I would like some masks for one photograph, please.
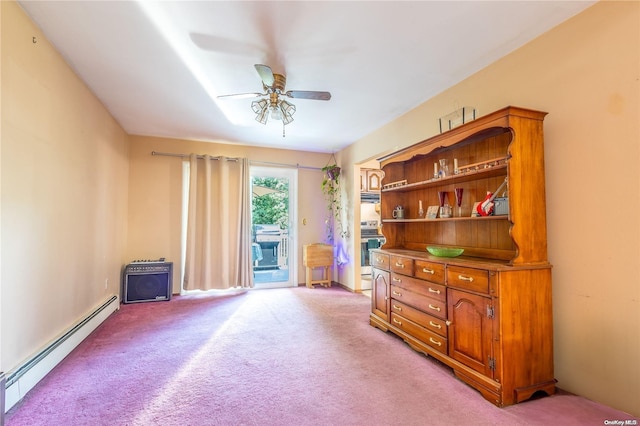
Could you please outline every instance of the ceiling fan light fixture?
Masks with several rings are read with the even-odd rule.
[[[269,118],[283,122],[283,137],[284,135],[284,126],[294,121],[293,116],[296,111],[296,106],[282,99],[279,96],[295,98],[318,100],[330,100],[332,95],[328,92],[294,90],[285,92],[286,78],[283,74],[275,74],[267,65],[256,64],[254,66],[261,78],[265,93],[242,93],[230,95],[224,95],[218,96],[223,98],[230,97],[265,96],[269,99],[263,99],[251,102],[251,108],[256,115],[255,120],[265,125]]]
[[[267,106],[267,101],[264,99],[262,99],[258,101],[254,101],[251,103],[251,107],[254,112],[254,113],[258,114],[264,110]]]
[[[265,110],[256,115],[255,120],[264,125],[266,125],[268,116],[268,112]]]
[[[293,115],[296,111],[296,106],[284,100],[280,102],[280,108],[281,112],[282,120],[285,125],[291,123],[293,120],[294,122]]]
[[[263,99],[259,101],[253,101],[251,105],[252,109],[256,114],[255,120],[262,124],[266,124],[268,116],[268,104],[266,100]]]
[[[281,120],[283,117],[281,110],[281,108],[279,104],[271,104],[270,109],[270,115],[272,119],[277,120]]]

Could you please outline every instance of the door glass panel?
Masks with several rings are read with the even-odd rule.
[[[254,282],[256,288],[268,288],[292,286],[296,285],[295,257],[296,249],[293,245],[293,233],[292,224],[294,224],[292,206],[295,206],[291,194],[295,194],[294,188],[297,180],[297,170],[277,168],[251,166],[252,202],[252,251]]]

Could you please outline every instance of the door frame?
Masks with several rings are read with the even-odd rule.
[[[288,287],[296,287],[298,284],[298,249],[297,238],[298,230],[297,226],[298,208],[298,168],[273,166],[255,165],[251,164],[250,167],[251,184],[253,177],[264,177],[285,178],[289,179],[289,204],[288,208],[289,214],[288,244],[289,266],[289,279],[285,282],[261,283],[258,285],[254,284],[254,288],[262,289]]]

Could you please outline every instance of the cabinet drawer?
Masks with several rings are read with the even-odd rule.
[[[485,270],[453,266],[447,266],[447,282],[448,286],[464,289],[481,293],[489,293],[489,272]]]
[[[392,312],[391,317],[391,324],[396,327],[402,330],[440,352],[447,355],[447,339],[426,329],[411,321],[403,317]]]
[[[391,255],[390,260],[390,267],[392,271],[405,275],[412,276],[414,267],[414,260],[410,258],[403,257]]]
[[[372,252],[370,258],[371,266],[386,270],[389,270],[389,255],[380,253]]]
[[[395,285],[391,285],[391,296],[392,300],[398,301],[423,311],[434,316],[445,319],[447,313],[446,302],[442,300],[437,300],[426,297],[425,296]]]
[[[444,284],[445,282],[445,268],[444,264],[436,263],[427,261],[419,260],[415,260],[414,265],[414,276],[418,278],[424,279],[435,283]]]
[[[415,293],[423,295],[432,299],[444,302],[446,301],[446,287],[442,285],[437,284],[411,277],[400,275],[401,274],[392,273],[391,280],[391,284],[407,289]]]
[[[432,331],[444,337],[447,337],[447,325],[445,320],[427,314],[421,311],[396,300],[392,300],[391,305],[391,311],[408,319],[423,327]]]

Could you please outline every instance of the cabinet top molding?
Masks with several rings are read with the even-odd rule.
[[[532,120],[543,121],[548,112],[539,111],[512,106],[508,106],[494,112],[478,118],[472,121],[455,128],[442,133],[377,159],[380,163],[382,167],[387,164],[394,162],[406,161],[417,155],[423,155],[440,148],[447,148],[475,135],[487,136],[485,132],[490,133],[493,131],[500,133],[510,130],[512,130],[519,125],[519,120]]]

